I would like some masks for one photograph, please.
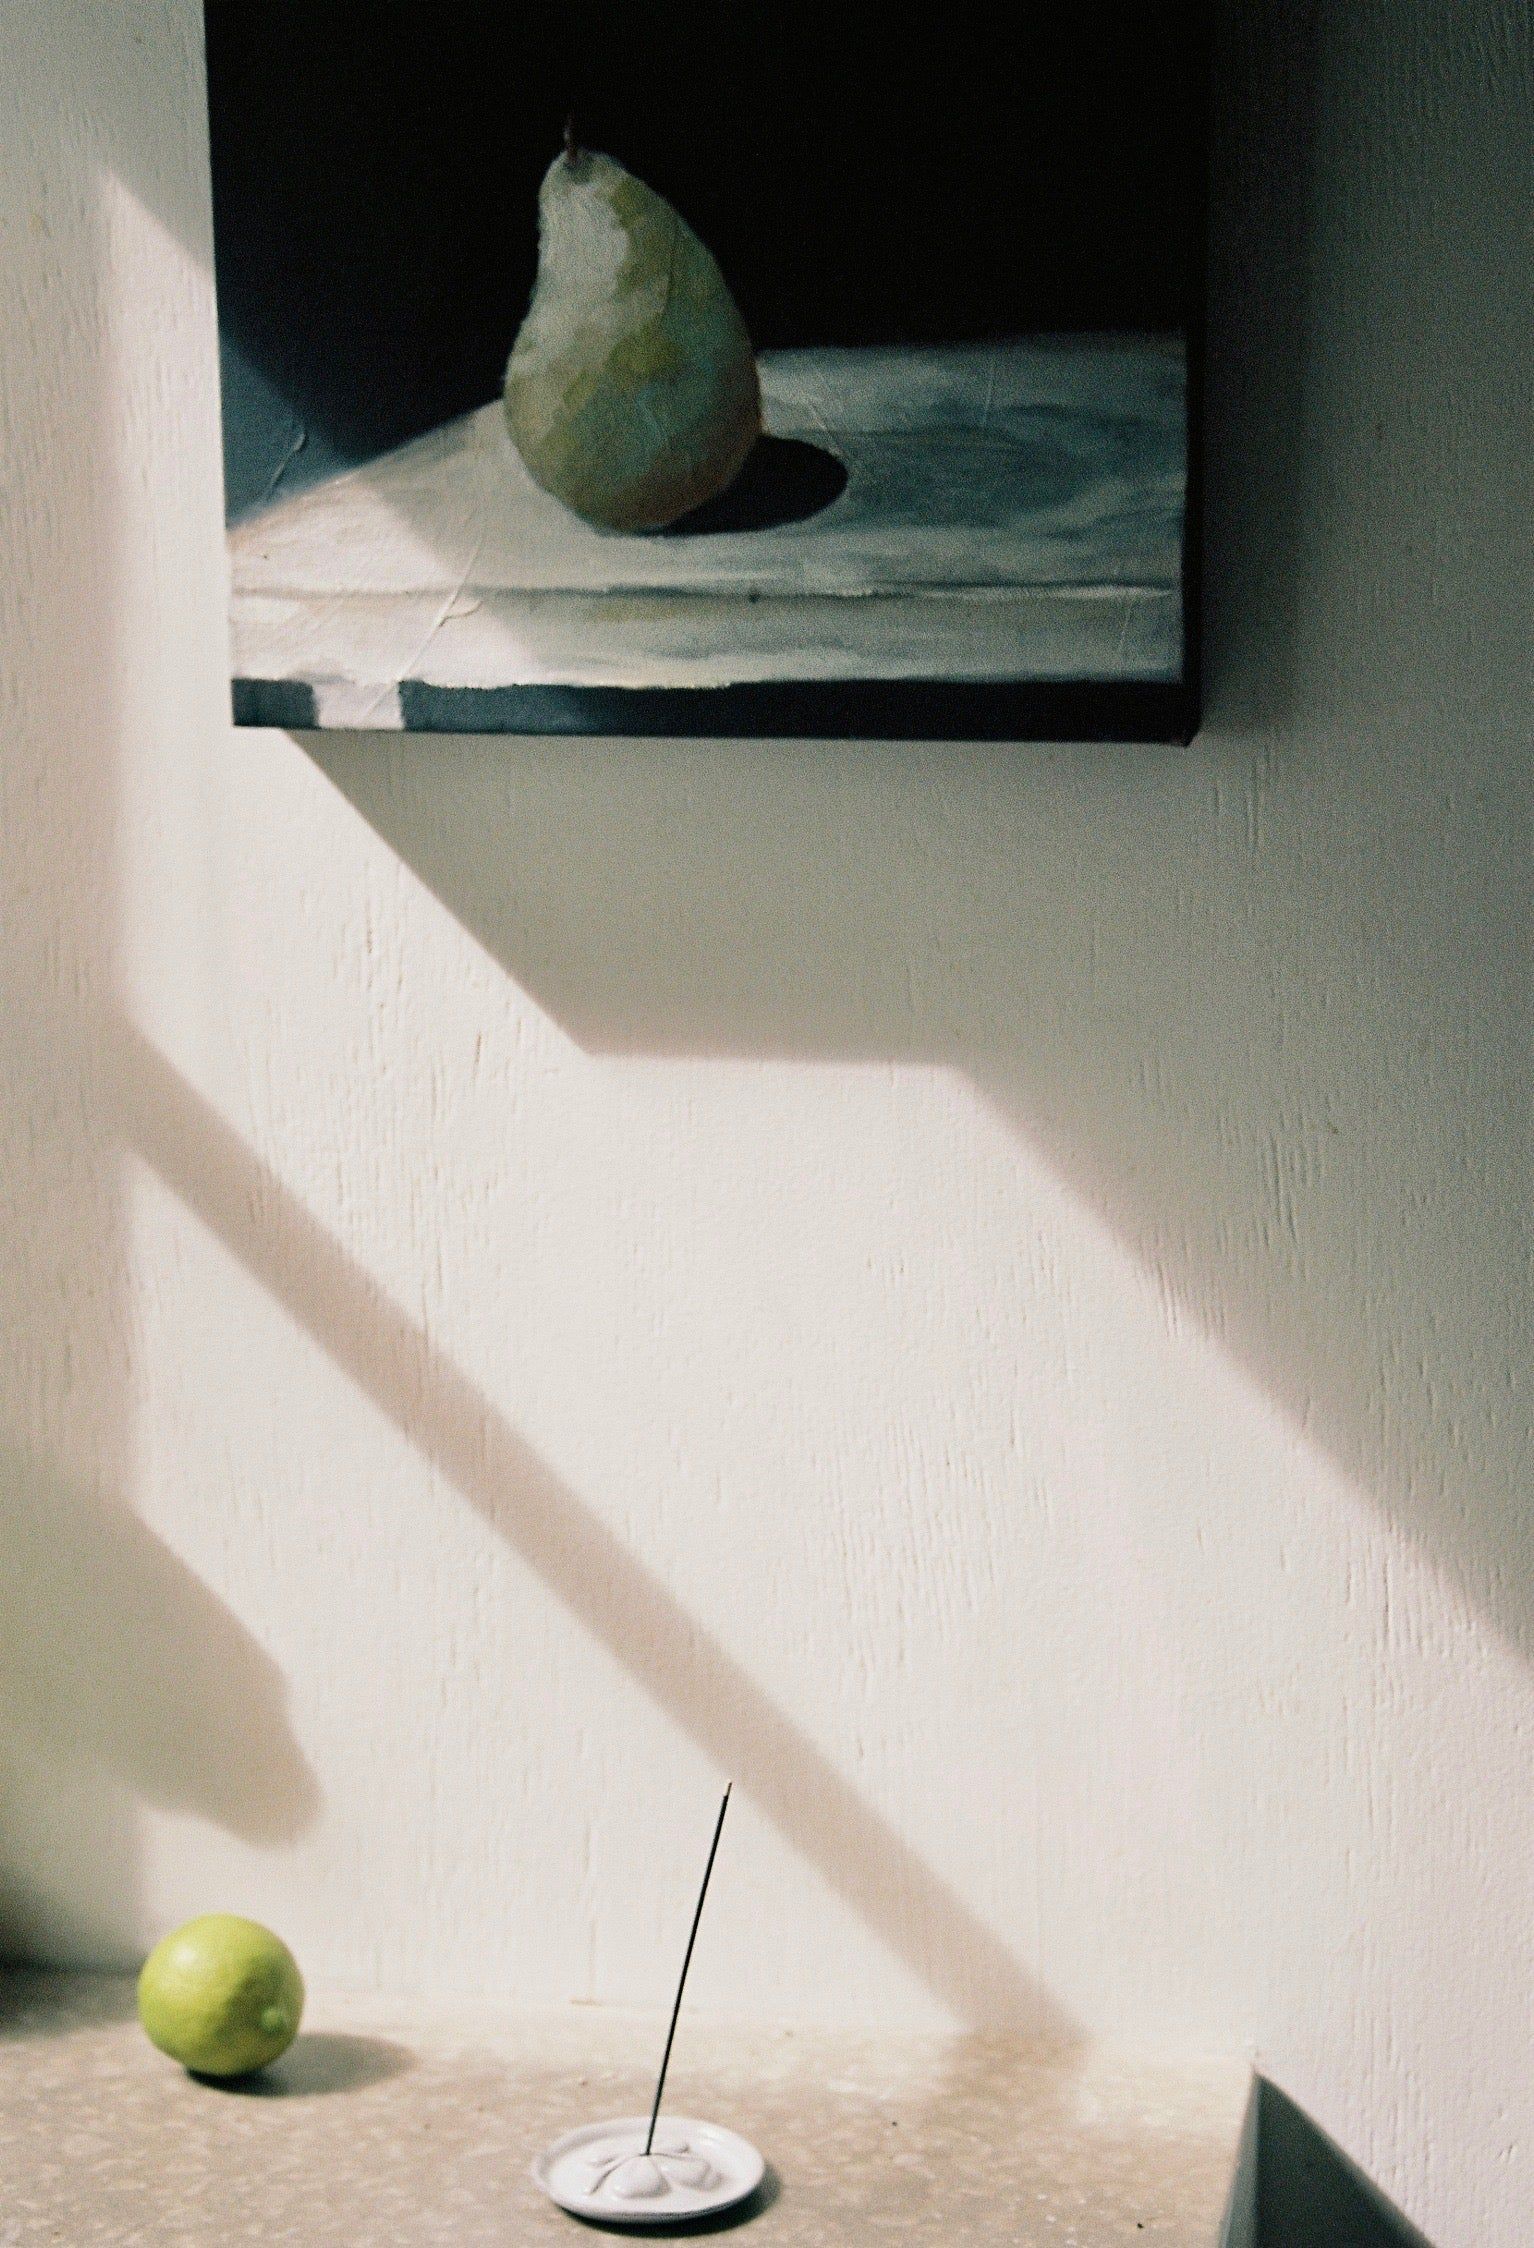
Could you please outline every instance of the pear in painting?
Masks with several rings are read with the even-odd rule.
[[[584,520],[609,531],[636,532],[662,528],[722,492],[740,472],[762,429],[757,366],[744,322],[714,257],[669,202],[606,155],[569,146],[550,166],[539,193],[539,264],[535,287],[505,373],[504,406],[512,438],[535,481]]]

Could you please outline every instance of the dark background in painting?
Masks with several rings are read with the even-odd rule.
[[[210,100],[229,513],[235,516],[493,398],[535,275],[537,187],[572,109],[584,142],[608,151],[673,200],[718,256],[758,346],[977,338],[1063,328],[1177,328],[1189,320],[1197,150],[1194,8],[1107,0],[1022,0],[1009,11],[960,4],[891,12],[749,0],[648,0],[648,4],[458,4],[207,0]]]

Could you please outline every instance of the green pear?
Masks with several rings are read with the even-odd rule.
[[[669,203],[610,157],[571,146],[550,165],[539,194],[539,265],[533,294],[507,366],[503,403],[513,439],[533,479],[575,513],[600,528],[629,532],[660,529],[724,490],[740,471],[762,428],[756,361],[743,319],[713,256]]]

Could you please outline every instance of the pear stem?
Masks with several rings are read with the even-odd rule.
[[[564,129],[564,153],[567,163],[574,165],[581,151],[575,133],[575,121],[573,111],[566,119]]]

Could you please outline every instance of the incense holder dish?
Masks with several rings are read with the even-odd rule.
[[[667,2115],[658,2120],[651,2152],[644,2152],[649,2125],[648,2116],[580,2126],[560,2138],[532,2164],[532,2178],[556,2204],[578,2217],[637,2227],[665,2224],[722,2212],[745,2200],[762,2183],[764,2159],[750,2143],[723,2126]]]

